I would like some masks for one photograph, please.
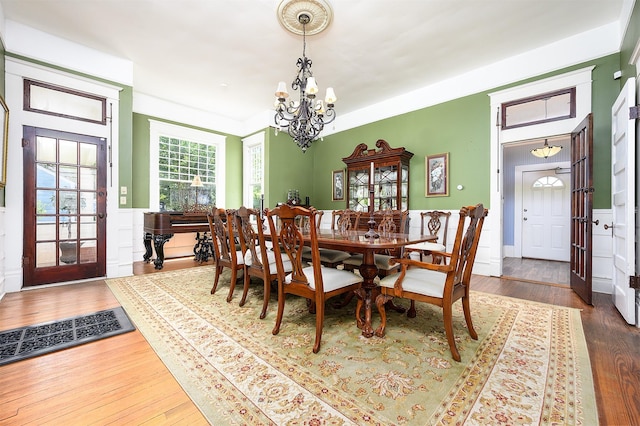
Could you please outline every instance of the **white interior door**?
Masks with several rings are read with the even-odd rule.
[[[560,174],[547,170],[523,172],[522,181],[522,192],[523,196],[522,209],[522,257],[560,261],[569,261],[570,253],[569,247],[570,241],[570,189],[569,174]]]
[[[626,321],[630,324],[637,324],[635,305],[635,290],[629,287],[629,277],[635,275],[635,248],[634,244],[635,222],[635,121],[629,119],[629,108],[635,104],[635,78],[629,78],[618,97],[612,108],[612,139],[611,143],[612,155],[612,210],[613,222],[612,227],[613,245],[613,288],[612,295],[616,306]]]

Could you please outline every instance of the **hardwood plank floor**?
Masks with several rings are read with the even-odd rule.
[[[198,410],[159,359],[138,330],[119,336],[0,367],[0,424],[184,424],[194,425],[207,423]],[[583,322],[593,373],[600,425],[640,425],[640,330],[625,323],[613,305],[609,295],[594,294],[594,306],[585,305],[570,289],[492,277],[474,276],[472,281],[474,290],[581,309]],[[6,295],[0,302],[0,328],[7,329],[115,307],[118,303],[102,279],[95,282],[30,290]],[[166,261],[163,271],[198,266],[191,259]],[[134,265],[134,274],[157,273],[152,265],[139,262]]]
[[[503,260],[503,278],[514,279],[527,282],[538,283],[551,284],[568,287],[570,283],[570,266],[569,262],[554,261],[526,258],[505,257]]]

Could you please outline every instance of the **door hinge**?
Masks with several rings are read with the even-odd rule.
[[[640,118],[640,105],[638,105],[630,107],[629,114],[629,119],[631,120]]]
[[[22,146],[23,148],[27,146],[28,146],[29,142],[30,141],[26,138],[23,138],[22,141]]]
[[[638,289],[640,289],[640,276],[636,275],[637,276],[630,276],[629,279],[629,288]]]
[[[28,267],[29,263],[29,258],[27,257],[22,257],[22,266],[23,268]]]

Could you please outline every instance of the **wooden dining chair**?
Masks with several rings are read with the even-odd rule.
[[[231,270],[231,276],[229,293],[226,300],[230,302],[232,298],[238,276],[238,271],[244,270],[244,263],[242,251],[236,247],[235,230],[235,219],[234,221],[235,210],[226,210],[222,208],[217,208],[207,215],[208,220],[213,243],[214,252],[215,272],[214,284],[211,290],[211,294],[215,294],[220,277],[225,267]]]
[[[457,349],[453,333],[452,306],[455,301],[461,298],[465,318],[468,330],[472,339],[477,340],[477,334],[473,326],[470,310],[469,297],[470,279],[482,228],[484,220],[488,213],[481,203],[475,206],[461,207],[459,220],[455,239],[451,253],[442,252],[436,253],[449,259],[449,263],[437,264],[405,258],[393,259],[400,264],[401,268],[399,273],[385,277],[380,280],[380,293],[377,297],[375,302],[381,317],[381,324],[374,333],[381,338],[385,335],[386,321],[385,304],[395,297],[399,297],[432,304],[441,307],[443,311],[444,328],[453,358],[457,361],[462,360]]]
[[[433,211],[420,212],[421,220],[420,235],[433,235],[439,237],[435,242],[444,246],[444,249],[438,247],[434,250],[441,251],[446,251],[449,220],[451,216],[451,212],[435,210]],[[426,243],[419,243],[406,246],[405,249],[408,254],[415,252],[419,253],[420,259],[422,262],[426,256],[431,256],[431,262],[439,264],[446,260],[444,257],[432,254],[434,247],[432,242]]]
[[[239,305],[244,307],[248,293],[251,277],[256,277],[262,279],[264,286],[264,294],[262,310],[259,317],[264,320],[269,302],[272,283],[277,280],[277,271],[275,261],[275,252],[268,247],[264,227],[265,223],[264,219],[258,210],[247,208],[243,206],[237,210],[236,215],[238,234],[244,261],[244,278],[243,293]],[[284,272],[291,272],[291,263],[285,258],[283,261]]]
[[[320,258],[320,262],[324,265],[330,267],[335,268],[342,264],[344,260],[350,257],[350,253],[344,251],[324,248],[319,248]],[[310,248],[305,246],[303,250],[303,259],[308,262],[312,262],[312,257]],[[319,230],[321,218],[324,213],[323,211],[317,211],[316,220],[316,229]],[[304,222],[309,223],[308,219]]]
[[[361,213],[353,210],[347,209],[341,210],[333,210],[332,213],[331,230],[334,231],[344,232],[352,229],[357,230],[359,226],[359,222]]]
[[[374,212],[374,219],[376,223],[377,232],[386,234],[391,233],[407,233],[405,227],[409,213],[408,210],[403,211],[384,210]],[[378,269],[378,277],[384,277],[398,270],[400,265],[390,263],[392,258],[401,256],[401,251],[391,251],[393,252],[377,253],[374,256],[375,262]],[[363,254],[354,254],[343,261],[344,269],[353,271],[359,268],[363,261]],[[367,214],[362,215],[362,220],[366,220]]]
[[[317,353],[320,349],[325,311],[325,302],[332,297],[358,289],[363,281],[362,277],[350,272],[334,268],[327,267],[321,264],[317,232],[316,227],[310,227],[308,235],[312,258],[310,267],[302,258],[302,249],[304,245],[303,230],[296,225],[296,218],[300,216],[309,218],[313,224],[317,213],[314,208],[307,209],[302,207],[284,204],[266,212],[271,236],[275,236],[273,247],[275,256],[278,278],[278,305],[276,322],[272,334],[277,335],[280,329],[284,312],[286,295],[290,294],[307,298],[315,308],[316,322],[316,332],[313,352]],[[293,272],[287,273],[285,269],[283,259],[289,259]],[[280,227],[275,226],[279,223]]]

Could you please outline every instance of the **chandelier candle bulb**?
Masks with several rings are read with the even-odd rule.
[[[318,91],[318,87],[314,77],[308,77],[305,92],[309,95],[315,95]]]
[[[286,83],[283,81],[279,81],[277,89],[275,95],[278,99],[286,99],[289,95],[286,88]],[[277,101],[276,99],[276,103],[277,105]]]
[[[328,87],[326,91],[326,93],[325,102],[330,105],[334,104],[337,100],[334,90],[332,87]]]

